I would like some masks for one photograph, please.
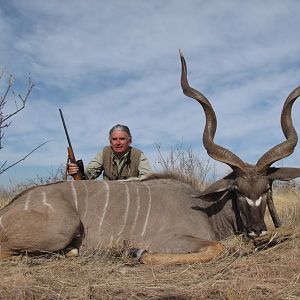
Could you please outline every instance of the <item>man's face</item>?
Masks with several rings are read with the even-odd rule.
[[[126,153],[129,148],[129,146],[131,143],[131,139],[125,131],[117,130],[118,131],[113,131],[111,135],[110,142],[112,149],[117,156],[121,156]]]

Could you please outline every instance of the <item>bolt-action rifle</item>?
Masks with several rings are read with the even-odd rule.
[[[68,143],[68,161],[71,161],[69,162],[77,164],[79,171],[77,174],[73,175],[74,180],[85,180],[84,169],[83,161],[81,160],[76,160],[73,149],[71,143],[69,135],[67,129],[64,119],[63,114],[61,109],[59,109],[60,114],[63,125],[67,139]]]

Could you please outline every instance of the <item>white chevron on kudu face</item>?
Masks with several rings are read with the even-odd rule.
[[[262,197],[260,196],[257,200],[253,200],[248,198],[249,197],[245,197],[246,200],[249,206],[253,207],[257,206],[255,207],[259,207],[260,206],[262,201]]]

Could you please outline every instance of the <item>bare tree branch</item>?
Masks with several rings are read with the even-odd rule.
[[[3,167],[6,165],[7,161],[6,161],[1,165],[0,170],[0,175],[6,171],[7,170],[16,165],[22,161],[23,161],[34,152],[40,148],[47,143],[51,142],[52,141],[54,140],[49,140],[45,142],[44,142],[35,148],[22,158],[17,161],[14,163],[5,168]]]
[[[6,121],[18,113],[25,108],[26,103],[30,95],[35,84],[33,82],[29,76],[27,92],[24,98],[19,94],[19,98],[21,101],[21,106],[19,106],[15,98],[15,105],[16,107],[14,111],[6,115],[2,114],[2,111],[1,106],[3,109],[7,101],[6,99],[10,89],[15,97],[15,95],[12,87],[14,80],[14,78],[10,77],[8,87],[3,97],[1,97],[0,106],[0,115],[1,113],[2,117],[0,120],[0,128],[7,127],[10,125],[5,124]]]
[[[0,170],[2,170],[5,166],[7,163],[7,161],[4,161],[0,167]]]
[[[29,76],[26,93],[24,97],[19,94],[17,98],[13,88],[13,86],[15,81],[15,77],[11,74],[8,79],[7,85],[2,95],[0,95],[0,151],[3,147],[3,139],[5,134],[4,130],[8,128],[12,123],[12,118],[22,110],[25,108],[26,104],[35,84],[34,83]],[[51,141],[46,141],[35,148],[27,154],[22,158],[15,162],[7,166],[7,160],[1,163],[0,164],[0,174],[4,173],[7,170],[24,160],[34,152],[41,147]],[[3,78],[4,72],[2,70],[0,73],[0,82]],[[12,101],[14,101],[14,107],[8,104]]]

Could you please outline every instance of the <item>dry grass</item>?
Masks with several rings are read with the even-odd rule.
[[[205,161],[196,153],[190,148],[184,150],[183,145],[179,145],[171,148],[167,155],[163,155],[160,148],[160,145],[156,145],[158,153],[158,158],[154,165],[155,171],[163,173],[173,173],[177,174],[177,178],[190,184],[197,190],[203,190],[206,186],[210,184],[216,180],[216,173],[215,166],[211,164],[210,160]]]
[[[269,237],[254,243],[239,236],[232,237],[225,241],[227,248],[226,252],[216,260],[206,264],[200,264],[180,266],[147,266],[132,262],[124,253],[124,249],[116,249],[106,252],[86,253],[77,258],[64,258],[61,254],[37,257],[16,257],[0,262],[0,299],[168,299],[296,299],[300,299],[300,287],[299,280],[300,274],[299,239],[300,230],[299,213],[299,193],[293,192],[283,196],[283,192],[279,191],[275,193],[275,202],[284,224],[280,229],[274,230]]]
[[[277,210],[278,208],[280,218],[283,220],[283,225],[300,224],[300,193],[299,189],[286,190],[284,189],[275,189],[274,193],[276,204]]]

